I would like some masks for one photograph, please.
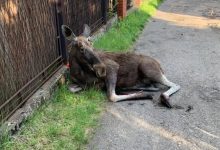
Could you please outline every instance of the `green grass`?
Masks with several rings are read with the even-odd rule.
[[[37,111],[28,120],[23,126],[21,131],[10,140],[5,136],[4,142],[0,145],[0,149],[14,150],[37,149],[58,149],[56,150],[65,149],[71,150],[78,149],[82,149],[87,142],[95,128],[97,124],[97,121],[103,108],[105,97],[103,93],[97,89],[91,88],[78,94],[73,94],[69,92],[65,85],[57,91],[51,101],[45,104]]]
[[[106,97],[101,91],[91,88],[78,94],[73,94],[68,91],[66,86],[59,88],[52,99],[38,109],[23,125],[22,130],[10,139],[8,136],[0,136],[0,150],[27,150],[31,149],[54,150],[70,150],[83,149],[92,135],[97,124],[97,122],[104,107]],[[103,49],[107,51],[120,52],[128,51],[134,43],[150,16],[156,9],[160,2],[160,0],[144,0],[144,2],[140,9],[130,13],[124,20],[117,23],[103,36],[96,41],[95,40],[94,46],[99,49]]]
[[[97,40],[95,41],[94,45],[97,49],[101,49],[106,51],[117,52],[124,52],[129,50],[134,43],[140,33],[143,29],[150,16],[154,13],[161,0],[144,0],[144,1],[140,8],[137,10],[131,13],[122,21],[120,21],[113,26],[106,34]]]

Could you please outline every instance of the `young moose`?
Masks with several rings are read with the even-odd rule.
[[[140,83],[148,83],[150,82],[159,83],[169,87],[169,90],[161,94],[160,98],[162,103],[171,108],[172,107],[169,102],[169,97],[180,89],[180,86],[168,80],[164,74],[159,63],[154,59],[148,56],[139,55],[132,53],[113,53],[100,51],[96,51],[93,47],[89,39],[90,33],[90,28],[86,25],[85,25],[83,34],[77,37],[68,26],[62,24],[62,32],[65,38],[71,42],[69,46],[69,52],[70,74],[82,88],[88,85],[96,85],[107,88],[107,96],[110,101],[115,102],[124,100],[144,98],[149,97],[149,95],[142,91],[130,94],[121,95],[117,95],[115,91],[117,87],[118,88],[127,88],[132,87]]]

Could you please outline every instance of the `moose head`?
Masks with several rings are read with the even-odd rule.
[[[90,40],[90,35],[91,31],[89,26],[85,24],[83,34],[79,36],[76,36],[73,32],[68,26],[64,25],[62,25],[62,33],[67,40],[71,42],[68,47],[69,55],[71,56],[70,59],[74,59],[79,65],[85,69],[90,69],[90,70],[95,72],[97,77],[105,77],[106,75],[106,68],[94,50],[92,43]],[[70,64],[74,60],[69,60]]]

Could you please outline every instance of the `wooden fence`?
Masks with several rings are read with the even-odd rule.
[[[110,0],[1,0],[0,3],[0,122],[5,121],[16,110],[23,105],[30,96],[55,72],[59,69],[66,57],[64,40],[60,32],[60,27],[63,23],[68,25],[72,28],[76,35],[82,33],[84,23],[88,23],[92,28],[93,32],[102,25],[108,19],[107,17],[109,5],[108,6]]]

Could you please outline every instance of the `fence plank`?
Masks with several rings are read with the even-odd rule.
[[[57,48],[56,36],[57,36],[55,20],[54,5],[51,1],[40,0],[36,1],[18,0],[1,0],[0,5],[0,73],[0,107],[13,95],[37,75],[45,68],[48,66],[59,56]],[[21,97],[9,102],[0,110],[0,120],[9,113],[22,101]],[[23,94],[22,92],[17,94]]]

